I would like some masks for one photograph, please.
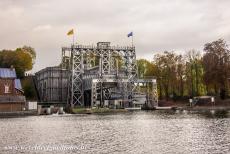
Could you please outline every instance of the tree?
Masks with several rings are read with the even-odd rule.
[[[160,93],[160,97],[164,94],[167,99],[169,98],[169,95],[173,95],[173,96],[178,94],[177,83],[178,85],[178,75],[177,77],[178,62],[181,58],[181,55],[178,55],[173,52],[170,52],[166,51],[162,54],[156,54],[154,57],[154,58],[153,62],[156,67],[156,73],[158,84],[159,89]]]
[[[212,86],[215,90],[216,95],[217,94],[219,90],[222,99],[226,98],[225,97],[225,94],[227,90],[227,81],[229,76],[230,62],[230,52],[226,43],[223,39],[219,39],[219,40],[211,42],[212,43],[206,43],[204,46],[204,51],[205,53],[203,57],[203,63],[205,72],[204,73],[204,79],[207,86],[207,87],[212,88]]]
[[[202,62],[202,58],[200,52],[193,49],[194,50],[190,50],[185,56],[186,64],[186,76],[187,88],[189,95],[193,97],[194,96],[204,95],[206,93],[204,84],[203,83],[204,70],[203,67]]]
[[[138,60],[137,61],[138,73],[138,77],[140,78],[144,78],[150,76],[155,76],[155,68],[154,64],[145,59],[140,59]]]
[[[184,96],[184,88],[185,72],[186,68],[184,58],[182,55],[179,55],[177,58],[177,73],[178,83],[179,81],[178,86],[179,94],[181,97]]]
[[[168,99],[170,95],[174,97],[177,96],[198,96],[215,93],[216,94],[220,94],[221,98],[225,99],[225,95],[228,90],[228,80],[230,77],[230,52],[226,42],[222,39],[208,43],[204,44],[204,53],[203,58],[199,51],[191,50],[184,55],[177,54],[173,52],[166,51],[162,53],[154,55],[154,59],[151,63],[147,60],[143,59],[138,60],[138,69],[139,77],[141,78],[145,76],[156,76],[157,80],[159,99],[164,97]]]
[[[27,83],[23,85],[24,95],[25,95],[27,99],[32,99],[32,100],[36,99],[36,93],[35,89],[33,85],[33,83],[27,84],[29,83]]]
[[[16,51],[21,50],[25,52],[29,53],[32,58],[32,64],[34,64],[36,59],[36,54],[35,49],[29,46],[25,46],[25,45],[21,48],[17,48]]]
[[[9,68],[13,66],[15,69],[18,77],[21,78],[24,76],[25,72],[31,70],[33,66],[33,60],[34,54],[32,55],[31,51],[32,52],[36,52],[33,50],[33,51],[31,50],[29,51],[30,48],[28,47],[24,48],[18,48],[15,50],[4,50],[0,51],[0,67],[2,67]]]

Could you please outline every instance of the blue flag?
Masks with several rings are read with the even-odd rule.
[[[128,37],[133,36],[133,32],[131,32],[126,36]]]

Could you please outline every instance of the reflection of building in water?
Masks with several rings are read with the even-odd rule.
[[[145,103],[150,107],[157,106],[157,96],[156,79],[137,79],[137,69],[135,47],[130,47],[110,46],[110,42],[98,42],[96,46],[73,45],[70,47],[62,47],[62,62],[60,67],[49,67],[36,73],[36,84],[41,102],[62,102],[67,103],[72,106],[111,106],[128,107],[141,106]]]

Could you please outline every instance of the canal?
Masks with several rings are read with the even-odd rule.
[[[75,153],[128,153],[132,154],[135,153],[180,153],[230,153],[230,118],[226,116],[217,117],[209,114],[203,114],[173,111],[169,112],[157,111],[140,111],[134,112],[98,115],[71,115],[67,114],[63,115],[35,116],[16,118],[0,118],[0,154],[25,153],[37,153],[42,154],[49,153],[53,154],[62,153],[74,154]]]

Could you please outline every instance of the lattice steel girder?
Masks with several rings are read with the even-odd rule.
[[[127,69],[127,75],[129,82],[127,84],[127,94],[129,101],[132,101],[133,97],[134,82],[137,78],[137,71],[136,56],[134,48],[133,50],[128,50],[123,53],[125,53],[125,57],[126,61],[125,60]]]
[[[94,106],[98,97],[97,89],[96,85],[99,83],[109,83],[116,82],[122,84],[123,88],[122,91],[123,99],[128,100],[132,100],[137,92],[135,91],[140,87],[137,87],[141,84],[151,84],[152,89],[150,94],[151,98],[151,104],[152,102],[153,106],[157,106],[158,104],[157,87],[156,79],[137,79],[132,83],[132,87],[127,87],[130,82],[129,79],[125,79],[107,78],[97,78],[92,79],[92,90],[91,88],[92,96],[92,100],[91,105]],[[127,98],[130,96],[132,96],[132,98]],[[93,100],[93,96],[95,96],[94,98]],[[130,88],[131,90],[128,89]]]
[[[62,47],[62,55],[61,64],[61,68],[68,68],[66,67],[65,58],[65,51]]]
[[[105,92],[103,92],[105,100],[109,99],[111,96],[111,90],[109,89],[104,89],[103,91]]]
[[[84,93],[83,88],[82,73],[84,72],[83,65],[83,50],[78,50],[74,48],[72,50],[72,69],[71,88],[71,106],[75,106],[78,105],[83,106],[84,104],[84,97],[83,99]]]
[[[128,69],[128,77],[130,80],[131,81],[135,80],[137,77],[137,68],[136,55],[135,50],[130,50],[125,54],[127,54],[128,66],[127,71]]]
[[[110,78],[96,78],[92,79],[93,84],[94,83],[101,82],[129,82],[129,80],[128,79],[124,79]],[[133,83],[152,83],[156,84],[156,79],[138,79]]]
[[[111,51],[109,50],[102,50],[100,51],[101,53],[102,58],[101,56],[102,60],[102,74],[109,74],[111,69],[111,56],[110,55]]]
[[[71,52],[72,51],[65,48],[62,48],[62,52],[61,63],[61,68],[64,69],[68,69],[70,68],[66,68],[70,66],[71,60],[70,62],[71,55],[70,57]]]
[[[157,88],[157,84],[153,84],[152,86],[152,90],[153,94],[152,92],[153,97],[152,95],[153,101],[154,104],[152,105],[157,106],[158,106],[158,99]]]
[[[91,67],[91,56],[90,58],[91,54],[90,56],[91,52],[88,50],[86,50],[86,55],[85,53],[86,59],[86,67],[89,68]]]
[[[103,47],[105,48],[101,47],[101,48],[99,47],[98,49],[98,46],[92,45],[74,45],[74,48],[77,50],[81,50],[79,49],[86,50],[88,49],[94,51],[92,50],[107,49],[119,51],[131,50],[135,49],[135,47],[127,46],[115,46]],[[63,47],[64,50],[71,50],[71,47]]]
[[[137,77],[137,67],[136,58],[135,47],[131,47],[111,46],[107,46],[103,47],[90,45],[89,46],[77,45],[73,45],[75,46],[68,47],[64,47],[63,46],[62,51],[71,51],[71,56],[69,56],[71,69],[70,71],[71,73],[71,77],[70,92],[71,101],[73,105],[83,105],[84,96],[83,93],[83,80],[84,68],[83,64],[84,60],[84,56],[86,57],[85,62],[86,60],[86,67],[89,68],[92,60],[90,56],[88,55],[92,54],[96,56],[101,56],[101,66],[102,78],[105,73],[105,75],[110,74],[111,70],[113,70],[117,67],[112,65],[116,64],[112,62],[113,53],[122,57],[125,61],[126,65],[125,69],[126,69],[127,76],[124,78],[128,80],[126,81],[122,79],[120,79],[124,81],[113,81],[121,83],[124,82],[128,86],[124,86],[128,89],[125,90],[125,97],[128,97],[129,95],[133,95],[133,91],[135,90],[135,86],[134,83],[136,83]],[[62,54],[62,58],[66,55]]]
[[[91,95],[91,104],[92,108],[94,106],[96,106],[96,102],[99,94],[97,91],[97,89],[98,83],[96,82],[92,82]]]

